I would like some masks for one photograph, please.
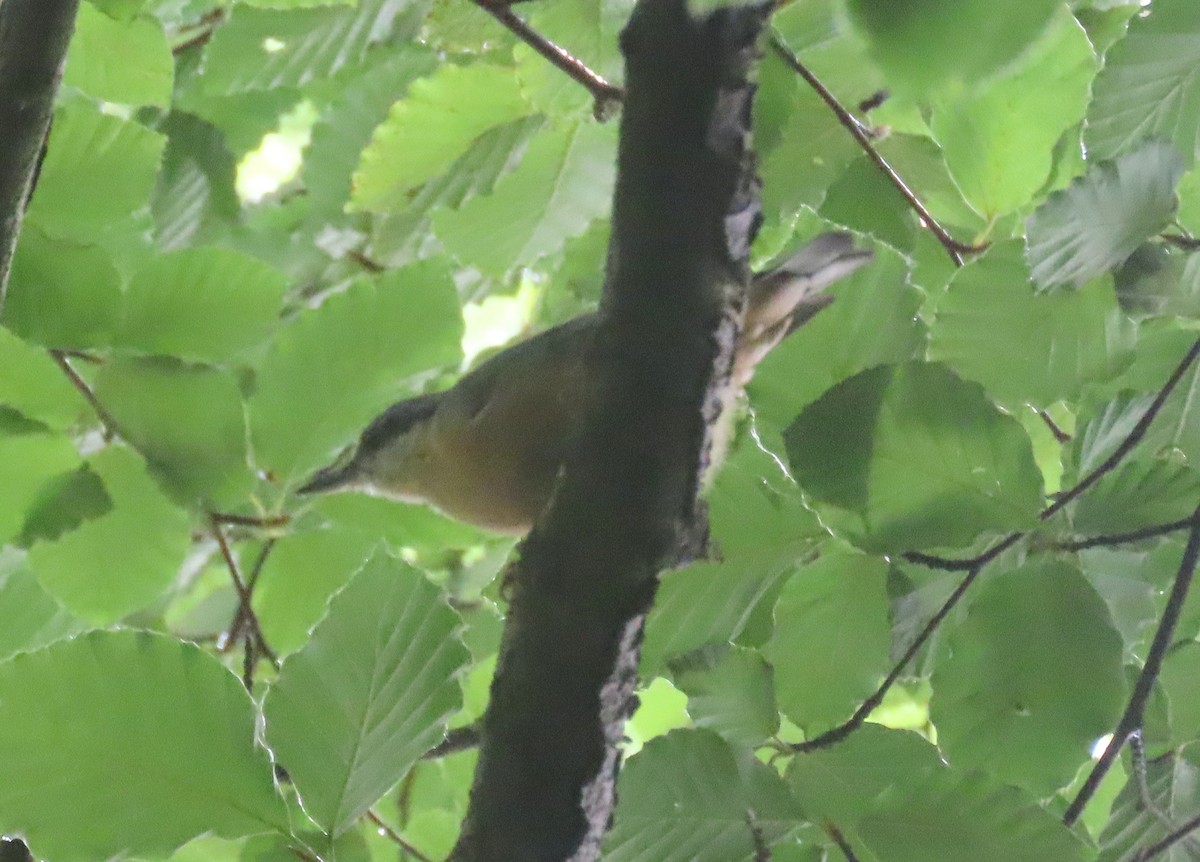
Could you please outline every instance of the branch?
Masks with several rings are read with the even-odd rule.
[[[1182,250],[1191,252],[1200,250],[1200,238],[1196,238],[1180,234],[1167,234],[1165,233],[1160,236],[1163,241]]]
[[[751,834],[754,848],[753,862],[771,862],[772,856],[771,852],[753,809],[747,809],[745,816],[746,822]]]
[[[837,826],[830,821],[826,820],[822,825],[825,831],[839,849],[845,858],[846,862],[858,862],[857,857],[845,836]]]
[[[74,25],[79,0],[4,0],[0,5],[0,128],[3,132],[0,136],[0,315],[3,311],[11,264],[24,213],[52,116],[54,98],[61,79],[63,63]]]
[[[594,112],[597,119],[607,117],[612,105],[624,100],[624,91],[619,87],[613,85],[563,48],[552,42],[511,11],[509,2],[502,0],[474,0],[477,6],[489,13],[514,34],[551,63],[589,91],[595,101]]]
[[[421,759],[428,760],[439,759],[478,746],[481,738],[481,729],[478,723],[466,726],[447,730],[443,740],[424,754]]]
[[[250,575],[246,581],[246,601],[242,601],[240,595],[238,606],[225,634],[221,637],[218,647],[218,652],[226,652],[241,639],[244,628],[250,616],[255,615],[250,603],[257,582],[265,563],[276,543],[276,539],[272,537],[264,543],[251,569]],[[214,521],[219,516],[213,515]]]
[[[953,238],[932,215],[916,195],[875,147],[865,126],[849,112],[812,72],[797,57],[776,33],[771,35],[770,42],[771,46],[778,56],[804,79],[827,105],[869,158],[899,192],[918,216],[924,226],[932,232],[956,266],[963,266],[963,256],[981,253],[989,244],[977,245],[965,244]]]
[[[117,436],[126,439],[115,419],[98,399],[91,387],[75,369],[71,364],[65,352],[52,349],[47,352],[52,359],[60,368],[74,387],[89,405],[95,413],[104,427],[106,436],[110,437]]]
[[[1124,713],[1118,723],[1111,740],[1062,818],[1064,824],[1070,826],[1074,824],[1093,795],[1130,735],[1139,730],[1143,723],[1145,707],[1161,670],[1162,661],[1173,640],[1175,631],[1200,555],[1200,508],[1191,517],[1189,536],[1170,595],[1144,663]]]
[[[1044,521],[1060,511],[1094,484],[1104,475],[1116,467],[1144,436],[1162,408],[1170,394],[1200,354],[1200,339],[1197,339],[1174,370],[1155,398],[1130,432],[1107,459],[1067,492],[1063,494],[1038,517]]]
[[[810,740],[790,746],[791,751],[805,752],[828,747],[844,739],[862,725],[899,678],[903,670],[960,600],[985,566],[1027,534],[1016,532],[1008,535],[975,557],[958,559],[941,557],[920,552],[909,552],[903,555],[907,561],[943,571],[960,571],[968,574],[946,601],[930,619],[875,692],[867,698],[846,722]],[[1101,476],[1115,468],[1143,437],[1174,388],[1200,353],[1200,340],[1197,340],[1170,376],[1146,411],[1108,459],[1039,514],[1039,519],[1045,521],[1098,481]],[[1103,545],[1119,544],[1164,534],[1192,526],[1197,518],[1193,515],[1181,521],[1150,527],[1128,533],[1100,537],[1056,545],[1058,549],[1077,550]]]
[[[227,541],[222,526],[218,520],[210,516],[210,526],[228,570],[236,592],[242,605],[247,608],[246,619],[249,626],[249,637],[253,638],[254,646],[270,661],[274,668],[278,669],[279,665],[278,659],[265,640],[259,622],[250,605],[251,595],[241,575],[240,570]]]
[[[377,828],[380,835],[388,838],[395,843],[408,855],[421,862],[433,862],[433,860],[408,842],[372,810],[368,809],[365,815]]]
[[[292,518],[286,514],[260,517],[220,512],[211,512],[210,517],[222,524],[228,525],[243,526],[264,529],[280,528],[288,525]]]
[[[1166,524],[1149,526],[1125,533],[1101,535],[1071,542],[1057,542],[1053,547],[1058,550],[1071,551],[1078,551],[1096,547],[1104,547],[1130,543],[1179,531],[1190,526],[1192,518],[1190,517]]]
[[[979,556],[965,561],[949,561],[914,552],[904,555],[906,559],[935,568],[957,570],[965,564],[967,574],[939,609],[927,622],[873,694],[865,700],[847,721],[816,737],[790,746],[791,751],[802,753],[829,747],[843,740],[860,727],[879,704],[910,662],[933,634],[971,586],[988,563],[1019,540],[1022,534],[1015,532]]]
[[[748,249],[761,217],[748,142],[753,90],[747,78],[771,4],[719,7],[700,20],[692,17],[684,0],[639,0],[621,39],[628,85],[622,115],[608,270],[596,330],[584,350],[587,369],[583,419],[548,507],[520,547],[467,816],[452,861],[525,860],[593,862],[612,818],[625,719],[633,712],[642,630],[662,567],[694,558],[704,545],[706,524],[698,498],[712,443],[712,425],[721,413],[749,270]]]
[[[1054,420],[1045,409],[1035,408],[1036,413],[1046,426],[1059,444],[1064,444],[1071,441],[1072,437],[1061,428]]]
[[[1133,862],[1148,862],[1187,838],[1200,827],[1200,813],[1186,821],[1179,827],[1172,831],[1161,840],[1144,848],[1134,856]]]

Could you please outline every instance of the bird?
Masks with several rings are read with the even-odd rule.
[[[428,504],[450,517],[493,532],[521,535],[529,531],[550,499],[562,462],[582,420],[589,342],[599,323],[599,312],[581,315],[494,354],[447,389],[399,401],[381,412],[333,463],[316,471],[296,491],[301,495],[350,490],[406,502]],[[753,275],[748,289],[743,324],[735,349],[729,382],[742,393],[758,364],[776,345],[834,301],[825,289],[872,260],[872,252],[857,248],[848,232],[831,232],[817,236],[774,267]]]

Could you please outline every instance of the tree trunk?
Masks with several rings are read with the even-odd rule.
[[[596,860],[612,815],[623,725],[633,709],[642,628],[662,567],[693,559],[705,546],[707,524],[698,495],[711,454],[711,430],[727,399],[729,370],[748,277],[748,249],[761,216],[749,142],[753,86],[746,81],[771,4],[723,8],[694,19],[683,0],[640,0],[621,39],[627,72],[607,277],[592,365],[604,371],[590,382],[590,420],[573,448],[548,511],[520,548],[512,577],[514,589],[483,733],[479,764],[463,829],[453,861]]]

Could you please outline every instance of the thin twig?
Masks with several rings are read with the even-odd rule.
[[[747,809],[745,813],[746,822],[751,834],[754,848],[753,862],[771,862],[772,856],[771,852],[753,809]]]
[[[963,266],[963,256],[981,253],[989,244],[975,245],[960,242],[951,236],[938,222],[885,158],[876,149],[865,126],[849,112],[812,72],[805,66],[776,33],[771,36],[771,45],[780,58],[802,77],[827,105],[871,160],[901,194],[920,219],[924,226],[932,232],[956,266]]]
[[[598,120],[607,116],[611,105],[623,101],[625,93],[621,88],[611,84],[576,57],[544,36],[511,11],[509,3],[498,0],[474,0],[475,3],[551,63],[589,91],[595,102],[594,113]]]
[[[1134,858],[1134,862],[1148,862],[1165,851],[1187,838],[1200,827],[1200,813],[1188,820],[1157,842],[1142,849]]]
[[[874,693],[865,700],[847,721],[816,737],[790,746],[792,751],[802,753],[829,747],[843,740],[860,727],[879,704],[901,675],[904,669],[933,634],[970,587],[988,563],[1018,540],[1022,534],[1013,533],[983,554],[972,560],[967,574],[922,629]],[[908,558],[924,555],[912,554]]]
[[[225,8],[219,7],[212,10],[201,17],[195,26],[199,28],[198,33],[184,41],[173,46],[171,50],[172,55],[176,57],[191,49],[205,45],[212,37],[225,16]]]
[[[1200,508],[1192,516],[1188,539],[1172,589],[1144,663],[1124,712],[1113,733],[1112,739],[1063,815],[1063,823],[1068,826],[1073,825],[1096,790],[1130,735],[1142,727],[1145,707],[1161,670],[1162,662],[1173,640],[1175,631],[1200,555]]]
[[[240,602],[246,607],[246,619],[259,650],[277,670],[279,666],[278,658],[266,642],[257,618],[250,604],[251,596],[242,577],[237,563],[232,553],[220,522],[210,517],[210,526],[228,570]]]
[[[224,652],[240,639],[245,625],[248,612],[252,610],[248,603],[244,603],[239,600],[238,606],[227,630],[221,640],[219,651]],[[275,545],[276,540],[273,536],[264,543],[252,567],[246,582],[247,593],[251,600],[259,577],[267,559]]]
[[[1190,526],[1192,519],[1189,517],[1175,522],[1165,524],[1149,526],[1125,533],[1101,535],[1075,541],[1055,543],[1053,547],[1058,550],[1069,551],[1078,551],[1096,547],[1104,547],[1130,543],[1179,531]]]
[[[855,853],[844,835],[838,827],[830,821],[826,820],[823,824],[824,830],[843,854],[847,862],[859,862]]]
[[[463,727],[447,730],[443,740],[424,754],[421,759],[428,760],[439,759],[478,746],[481,738],[481,729],[479,723],[474,723]]]
[[[51,348],[48,352],[50,356],[63,372],[74,387],[82,396],[97,415],[105,429],[107,435],[125,437],[115,419],[98,399],[91,387],[79,374],[72,365],[67,355],[62,351]]]
[[[432,862],[432,859],[423,853],[408,842],[372,810],[368,809],[365,816],[378,828],[380,834],[388,838],[402,848],[405,852],[421,862]]]
[[[355,249],[350,249],[345,253],[345,257],[366,271],[373,274],[378,274],[386,271],[386,267],[369,256],[363,251]]]
[[[1163,233],[1160,238],[1165,242],[1186,251],[1193,251],[1200,250],[1200,238],[1196,238],[1179,234],[1169,234]]]
[[[1063,444],[1071,441],[1072,436],[1061,429],[1061,428],[1048,413],[1045,409],[1035,409],[1035,412],[1047,427],[1058,443]]]
[[[1050,506],[1041,513],[1040,520],[1047,520],[1079,496],[1098,481],[1104,475],[1116,467],[1144,436],[1153,421],[1161,410],[1170,394],[1200,354],[1200,339],[1197,339],[1174,370],[1153,401],[1140,418],[1134,427],[1108,458],[1067,492],[1062,495]]]
[[[291,519],[289,515],[283,514],[262,517],[218,512],[213,512],[209,514],[221,524],[268,529],[284,527],[289,524]]]
[[[1008,535],[980,554],[974,557],[962,559],[945,558],[918,552],[908,552],[903,555],[905,560],[934,569],[945,571],[965,571],[969,572],[985,566],[1006,550],[1011,547],[1025,535],[1023,532],[1015,532]]]
[[[1127,742],[1130,748],[1131,762],[1142,807],[1153,816],[1168,830],[1174,827],[1169,817],[1153,799],[1149,785],[1147,762],[1143,740],[1142,728],[1137,728],[1129,736]]]
[[[813,739],[790,746],[793,751],[804,752],[827,747],[841,741],[863,724],[897,680],[906,666],[962,597],[984,567],[1026,535],[1023,531],[1010,534],[977,556],[963,559],[946,558],[915,551],[903,555],[907,561],[944,571],[964,571],[967,575],[946,601],[928,622],[876,691],[865,701],[846,722]],[[1135,426],[1108,459],[1038,515],[1045,521],[1119,464],[1142,438],[1174,388],[1200,353],[1200,340],[1196,340]],[[1114,536],[1096,538],[1057,546],[1064,549],[1075,550],[1106,544],[1118,544],[1193,526],[1197,516],[1193,515],[1183,521]]]

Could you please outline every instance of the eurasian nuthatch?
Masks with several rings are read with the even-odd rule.
[[[561,463],[579,421],[588,341],[599,320],[594,313],[573,319],[495,354],[445,391],[418,396],[392,405],[368,425],[357,443],[335,463],[318,471],[298,491],[306,493],[346,489],[363,491],[403,501],[428,503],[452,517],[495,531],[517,533],[528,531],[549,500]],[[739,392],[750,379],[757,364],[780,341],[833,301],[824,289],[868,262],[873,254],[855,248],[849,233],[827,233],[814,239],[777,266],[752,277],[742,330],[735,352],[731,381]]]

